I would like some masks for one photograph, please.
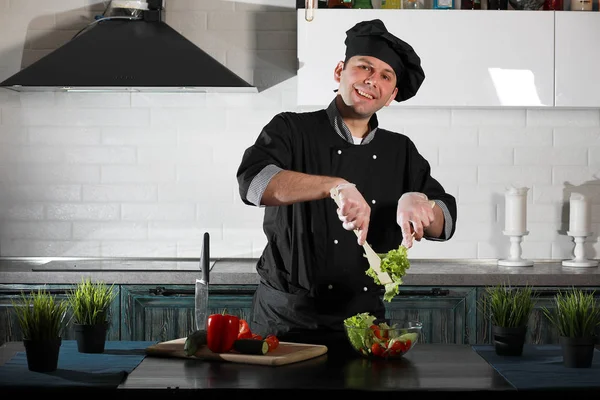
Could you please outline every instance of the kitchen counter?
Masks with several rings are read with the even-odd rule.
[[[80,282],[82,276],[88,276],[94,280],[101,280],[118,284],[171,284],[176,285],[193,284],[201,275],[198,259],[188,258],[161,259],[153,258],[6,258],[0,258],[0,284],[68,284]],[[411,260],[411,266],[404,279],[404,285],[425,286],[482,286],[509,283],[513,285],[552,286],[600,286],[600,271],[599,267],[587,268],[564,267],[560,260],[535,260],[532,267],[506,267],[497,265],[497,260],[470,259],[466,260],[451,259],[447,260],[420,260]],[[211,259],[210,283],[234,285],[256,284],[260,281],[255,269],[257,259]]]
[[[244,389],[243,398],[255,394],[265,396],[284,389],[288,395],[297,389],[307,394],[313,392],[342,393],[347,394],[351,391],[371,391],[404,392],[433,390],[438,391],[514,391],[513,387],[468,345],[419,344],[403,358],[389,362],[367,360],[350,353],[330,353],[308,360],[281,366],[265,366],[215,361],[192,360],[156,357],[146,357],[127,377],[116,390],[117,394],[127,397],[141,391],[153,391],[144,393],[161,397],[194,393],[203,399],[210,397],[228,398],[232,391]],[[0,363],[5,362],[17,351],[23,351],[22,343],[13,342],[0,346]]]

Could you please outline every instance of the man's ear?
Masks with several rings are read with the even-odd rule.
[[[335,82],[339,83],[341,79],[341,74],[344,67],[344,63],[343,61],[339,61],[334,70],[334,78]]]
[[[385,106],[389,106],[391,103],[395,98],[397,94],[398,90],[398,88],[396,87],[386,103]]]

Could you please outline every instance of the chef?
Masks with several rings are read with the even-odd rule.
[[[240,196],[245,204],[264,208],[264,228],[267,244],[256,266],[260,281],[253,300],[253,315],[250,321],[251,330],[262,335],[275,334],[283,341],[319,343],[329,337],[330,343],[344,340],[343,320],[358,313],[368,312],[383,320],[385,313],[381,287],[364,273],[370,267],[361,246],[366,240],[377,253],[385,253],[403,244],[408,248],[421,239],[445,241],[453,236],[456,224],[456,201],[430,173],[430,165],[407,136],[380,128],[376,112],[395,101],[401,102],[415,96],[425,77],[418,56],[410,45],[389,33],[381,20],[359,22],[347,31],[345,59],[335,66],[333,78],[339,85],[334,98],[327,108],[312,112],[281,112],[263,128],[254,144],[245,151],[237,172]],[[332,188],[338,188],[341,207],[337,206],[329,194]]]

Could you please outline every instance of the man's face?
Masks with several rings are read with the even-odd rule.
[[[350,108],[357,117],[363,117],[367,118],[385,106],[388,106],[393,100],[397,94],[396,81],[396,75],[390,65],[374,57],[368,56],[354,56],[347,60],[345,67],[343,62],[338,63],[334,71],[334,78],[339,84],[338,93],[342,98],[346,106]]]

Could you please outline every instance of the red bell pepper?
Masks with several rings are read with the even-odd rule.
[[[229,352],[233,347],[235,340],[237,340],[239,331],[239,317],[224,313],[220,314],[213,314],[208,317],[207,324],[207,346],[212,352],[219,353]]]

